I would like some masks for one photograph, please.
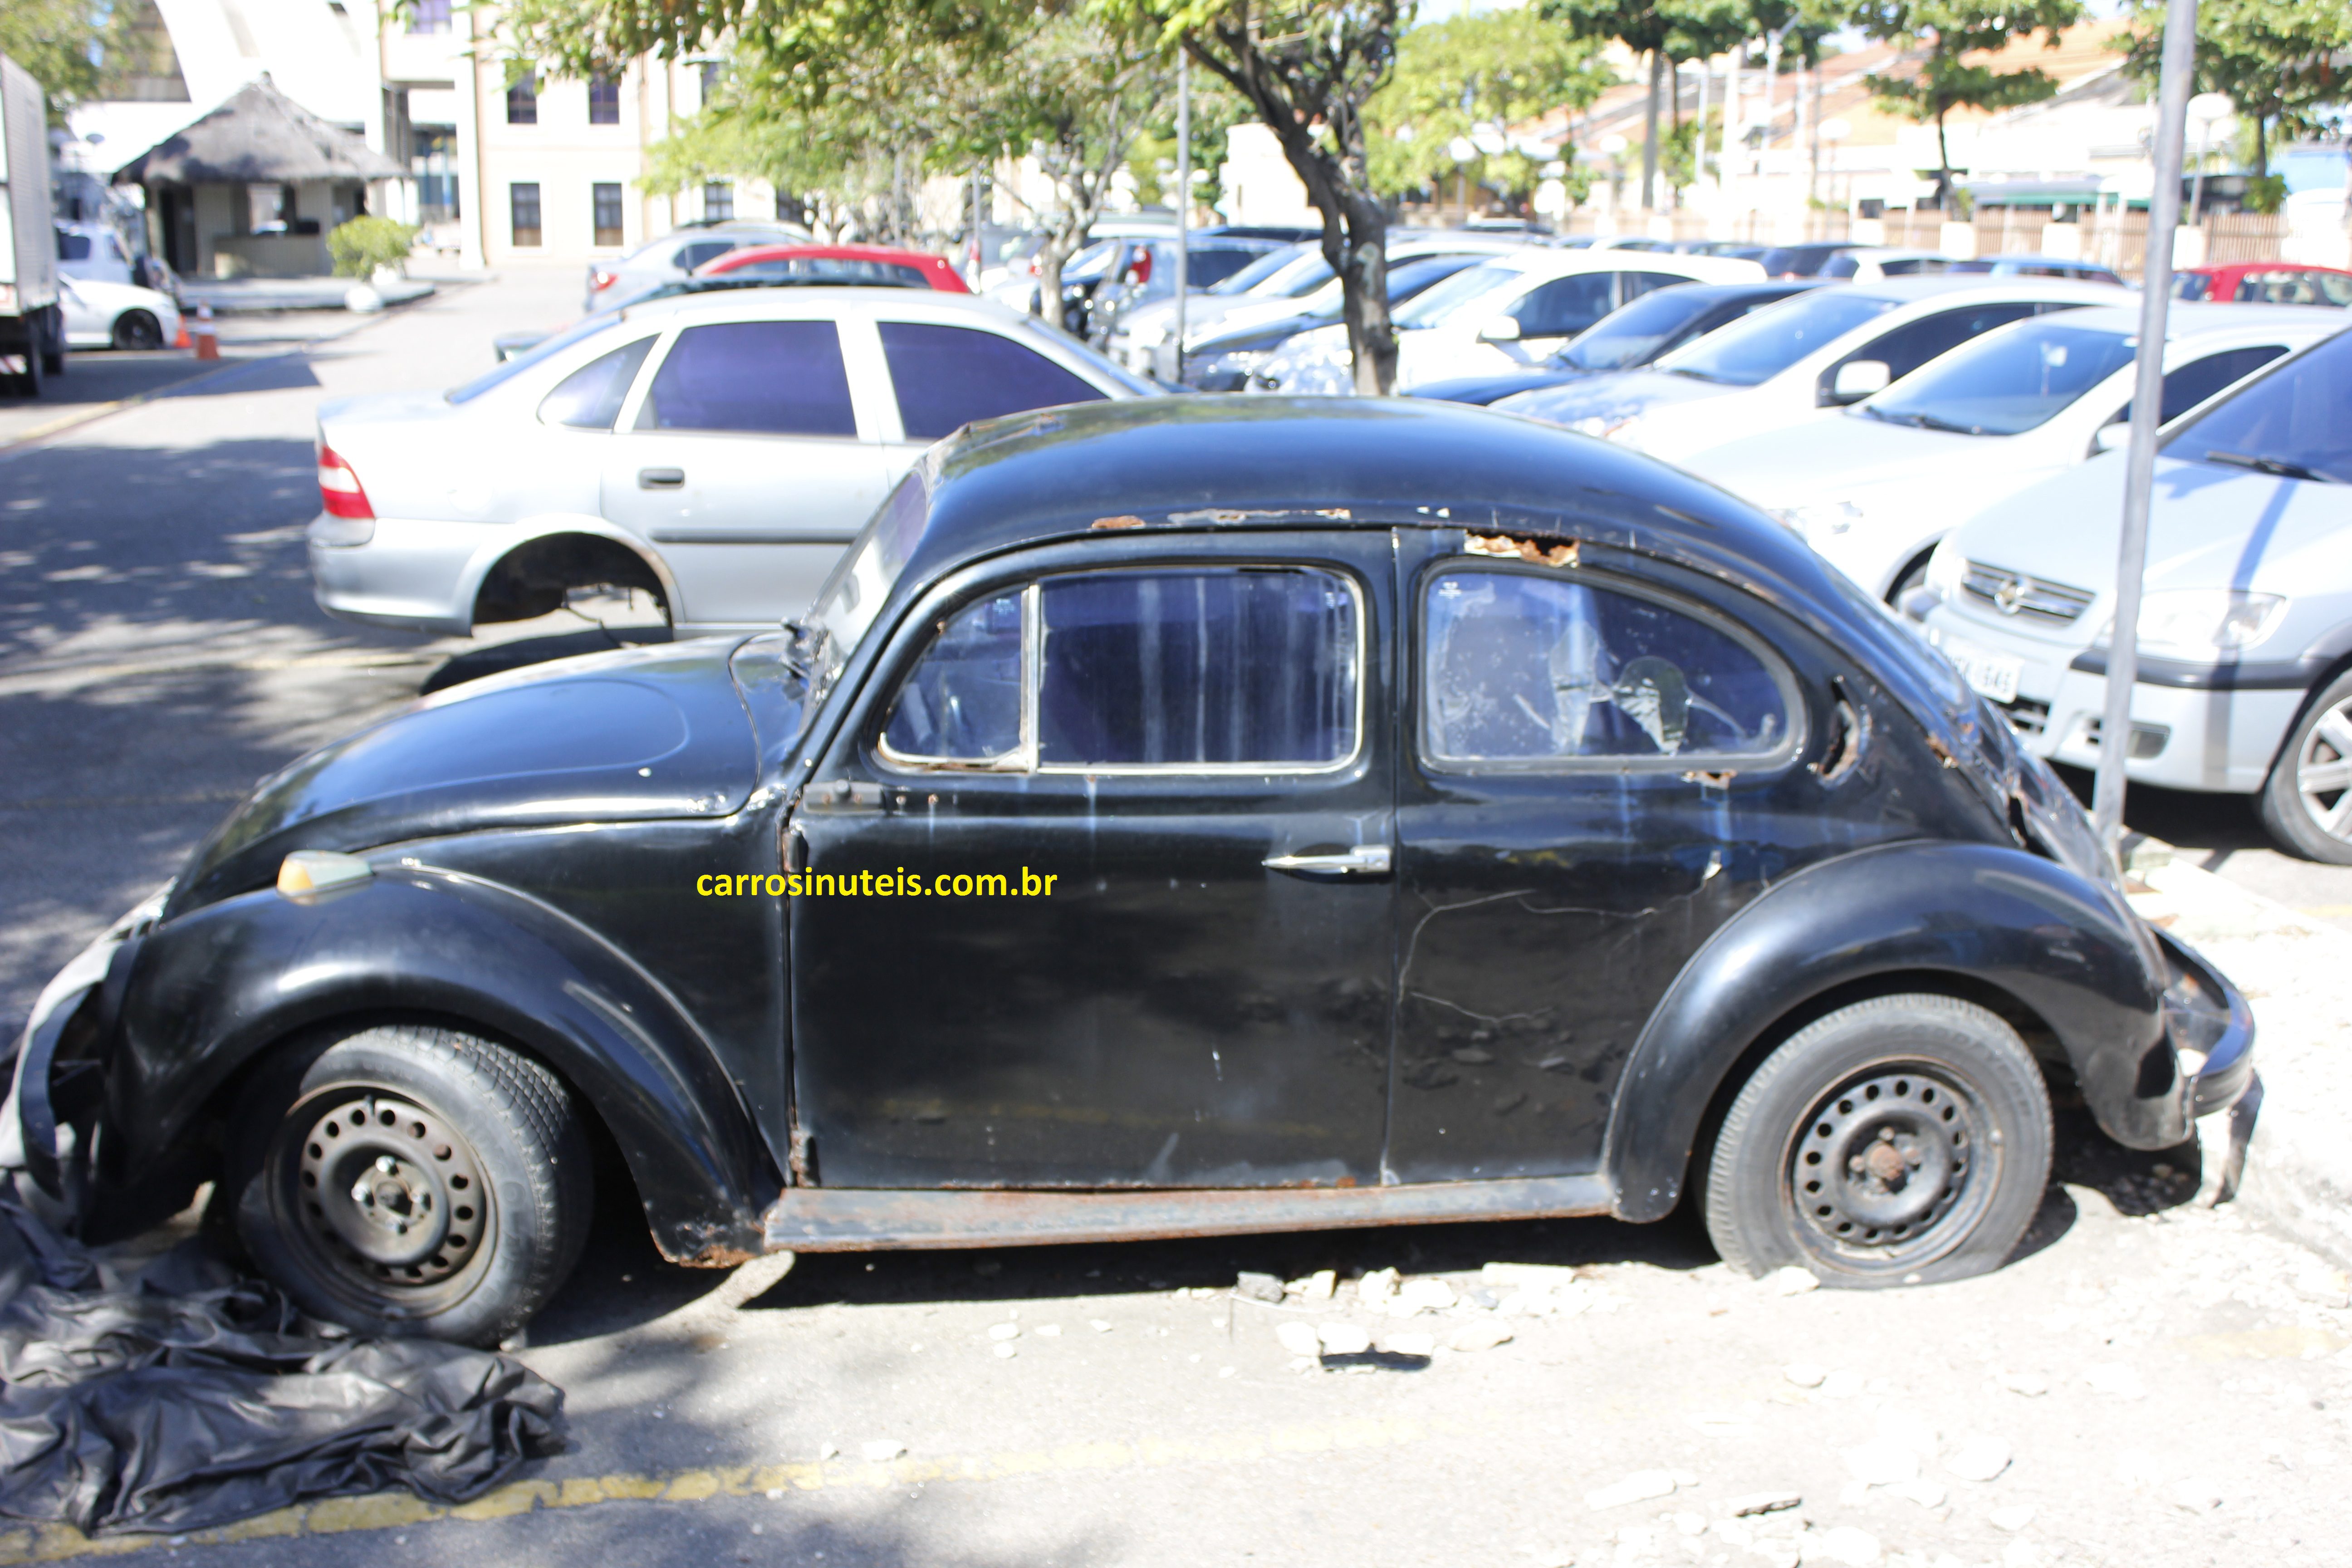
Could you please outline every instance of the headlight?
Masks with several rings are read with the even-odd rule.
[[[2275,628],[2289,602],[2284,596],[2219,589],[2166,590],[2146,595],[2141,603],[2137,643],[2140,652],[2200,661],[2257,645]],[[2098,638],[2099,644],[2112,646],[2112,621]]]
[[[1865,513],[1850,501],[1840,500],[1835,502],[1810,503],[1771,511],[1770,515],[1810,542],[1818,544],[1824,540],[1846,533]]]
[[[1966,570],[1966,563],[1956,535],[1948,535],[1937,546],[1931,556],[1925,577],[1925,584],[1939,600],[1956,600],[1960,595]]]

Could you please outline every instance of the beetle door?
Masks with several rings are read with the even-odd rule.
[[[1400,994],[1389,1163],[1402,1181],[1572,1173],[1595,1170],[1619,1074],[1651,1011],[1701,942],[1745,902],[1838,827],[1821,809],[1818,783],[1801,765],[1805,706],[1790,668],[1752,631],[1706,601],[1725,591],[1596,568],[1597,548],[1570,568],[1462,554],[1460,533],[1400,532],[1413,634],[1414,732],[1402,743],[1399,803]]]
[[[790,831],[803,890],[790,914],[797,1108],[824,1185],[1244,1186],[1377,1182],[1384,1110],[1392,959],[1389,618],[1390,553],[1385,533],[1152,538],[1148,554],[1099,542],[1041,552],[950,584],[898,631],[806,792]]]

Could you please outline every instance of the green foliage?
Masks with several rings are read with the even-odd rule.
[[[419,228],[378,216],[359,216],[335,227],[326,236],[337,276],[366,279],[378,268],[396,266],[408,257]]]
[[[1212,199],[1219,188],[1230,128],[1255,119],[1247,104],[1224,83],[1206,72],[1192,71],[1191,160],[1195,177],[1195,200]],[[1139,202],[1145,205],[1172,205],[1172,178],[1176,164],[1176,109],[1172,92],[1132,144],[1129,165]]]
[[[1460,16],[1410,31],[1400,42],[1394,75],[1367,107],[1372,131],[1367,148],[1370,184],[1387,196],[1441,184],[1460,168],[1481,185],[1524,198],[1537,184],[1542,161],[1517,148],[1457,163],[1453,144],[1481,125],[1505,130],[1556,108],[1584,109],[1614,81],[1596,41],[1578,37],[1523,8]]]
[[[1721,119],[1720,110],[1711,108],[1704,118],[1684,119],[1661,133],[1661,170],[1671,187],[1676,190],[1687,188],[1699,177],[1701,156],[1706,148],[1719,145]]]
[[[2257,214],[2274,215],[2281,210],[2287,193],[2286,181],[2283,175],[2255,175],[2247,180],[2242,201],[2244,210]]]
[[[2045,100],[2056,92],[2055,81],[2036,67],[2002,73],[1981,62],[1966,62],[1966,55],[2001,49],[2014,40],[2042,32],[2048,47],[2056,47],[2060,32],[2082,20],[2085,11],[2078,0],[1863,0],[1851,10],[1852,23],[1871,38],[1926,51],[1915,75],[1874,74],[1865,79],[1881,109],[1937,127],[1939,190],[1950,192],[1950,160],[1946,136],[1946,117],[1953,108],[1967,107],[1993,111]]]
[[[107,0],[8,0],[0,6],[0,52],[5,52],[44,85],[52,124],[62,124],[68,108],[97,95],[109,49],[128,34],[127,6],[119,6]]]
[[[2195,90],[2223,92],[2252,125],[2252,164],[2258,177],[2267,174],[2268,145],[2273,136],[2313,135],[2324,132],[2326,108],[2342,105],[2352,93],[2342,56],[2352,47],[2352,5],[2344,0],[2202,0],[2199,8]],[[2159,75],[2165,7],[2155,0],[2141,0],[2126,43],[2126,71],[2153,86]]]

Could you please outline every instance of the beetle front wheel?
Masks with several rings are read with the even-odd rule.
[[[1990,1010],[1944,995],[1903,994],[1859,1002],[1818,1019],[1775,1049],[1741,1089],[1719,1130],[1704,1175],[1706,1222],[1724,1259],[1751,1275],[1795,1264],[1831,1284],[1867,1288],[1961,1279],[1994,1269],[2009,1258],[2038,1211],[2047,1182],[2053,1142],[2050,1105],[2039,1070],[2016,1032]]]
[[[564,1086],[543,1066],[495,1043],[434,1027],[376,1026],[270,1064],[241,1101],[228,1173],[236,1228],[256,1262],[307,1312],[366,1332],[427,1335],[478,1344],[496,1343],[530,1320],[571,1271],[583,1241],[591,1197],[587,1144]]]

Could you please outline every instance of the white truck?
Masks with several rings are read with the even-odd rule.
[[[40,83],[14,60],[0,54],[0,392],[37,398],[45,379],[63,373],[65,344],[53,222],[45,92]]]

